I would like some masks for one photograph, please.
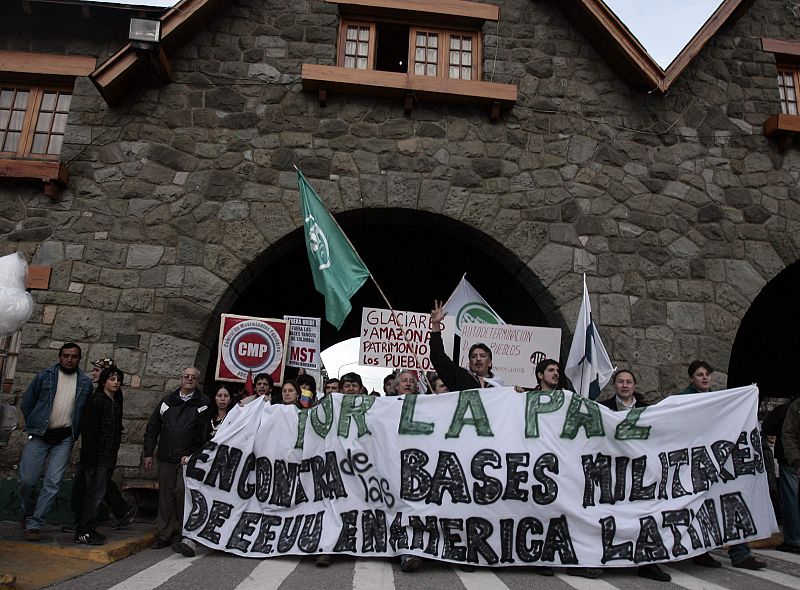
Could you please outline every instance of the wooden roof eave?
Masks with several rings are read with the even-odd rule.
[[[149,80],[158,77],[158,70],[151,64],[156,63],[147,54],[136,50],[130,42],[123,47],[90,74],[90,78],[106,102],[111,106],[115,106],[125,100],[133,89]],[[221,11],[230,0],[183,0],[161,16],[161,36],[160,49],[163,55],[170,56],[186,40],[201,30],[202,26]]]
[[[566,2],[558,2],[569,16],[579,12],[593,20],[595,32],[599,27],[601,33],[614,44],[617,52],[621,53],[637,77],[651,88],[666,92],[673,82],[686,68],[716,32],[726,23],[745,10],[754,0],[722,0],[720,5],[666,69],[662,69],[625,25],[605,4],[602,0],[573,0]]]

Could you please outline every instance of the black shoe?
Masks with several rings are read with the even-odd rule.
[[[196,554],[194,549],[188,544],[182,541],[177,541],[172,543],[171,547],[174,552],[179,553],[187,557],[194,557]]]
[[[566,573],[569,575],[587,578],[588,579],[597,579],[602,575],[602,571],[598,568],[580,567],[574,568],[568,568]]]
[[[76,543],[96,546],[104,544],[104,539],[100,538],[98,534],[93,531],[81,533],[76,533],[74,537],[74,542]]]
[[[535,566],[531,568],[533,572],[541,576],[550,577],[554,576],[554,571],[552,567],[548,566]]]
[[[150,547],[152,549],[160,549],[171,546],[171,541],[168,539],[163,539],[159,538],[154,541]]]
[[[732,563],[733,567],[746,569],[751,570],[758,570],[766,568],[766,563],[756,560],[751,554],[745,558]]]
[[[463,572],[470,573],[476,571],[476,567],[473,565],[462,565],[458,568]]]
[[[790,553],[800,554],[800,545],[789,544],[787,543],[782,543],[774,548],[778,551]]]
[[[671,581],[671,576],[665,572],[656,564],[649,564],[638,567],[638,576],[641,577],[650,579],[661,582],[667,582]]]
[[[110,526],[110,528],[116,530],[120,530],[126,528],[134,523],[134,518],[133,514],[129,512],[118,520],[115,524]]]
[[[419,569],[422,563],[422,559],[419,557],[413,555],[409,555],[405,559],[401,559],[401,570],[406,573],[415,571]]]
[[[708,552],[703,554],[699,555],[692,558],[692,562],[696,565],[709,568],[719,568],[723,565],[711,556]]]
[[[318,567],[326,567],[331,565],[333,561],[333,556],[329,554],[320,554],[316,559],[314,564]]]

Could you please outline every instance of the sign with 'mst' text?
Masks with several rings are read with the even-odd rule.
[[[320,348],[320,336],[321,318],[284,315],[284,319],[290,322],[289,351],[287,362],[287,366],[313,370],[321,369]]]
[[[284,320],[224,314],[221,318],[216,371],[216,379],[223,381],[245,382],[248,374],[269,373],[277,384],[282,383],[283,379],[289,334],[289,322]]]
[[[429,352],[430,328],[429,324],[430,314],[374,308],[363,308],[360,340],[359,365],[393,368],[403,368],[429,371],[433,370]],[[442,334],[445,350],[453,350],[453,330],[448,328],[449,318],[445,318]]]

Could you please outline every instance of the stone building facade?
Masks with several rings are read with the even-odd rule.
[[[338,6],[319,0],[236,0],[172,55],[175,82],[143,85],[123,104],[110,108],[87,78],[76,79],[63,153],[71,178],[55,202],[42,194],[39,183],[0,179],[0,254],[21,250],[33,263],[53,266],[49,290],[34,292],[35,313],[25,328],[13,391],[20,393],[35,372],[56,361],[56,348],[69,339],[82,344],[85,359],[112,355],[130,375],[120,462],[126,477],[138,477],[144,424],[157,399],[176,384],[182,366],[208,367],[216,320],[264,268],[264,253],[302,225],[294,165],[302,169],[333,212],[390,209],[421,210],[472,227],[509,257],[513,272],[552,326],[563,327],[567,347],[580,301],[582,273],[586,273],[598,326],[615,363],[633,368],[640,376],[640,389],[655,396],[683,386],[687,361],[702,356],[718,367],[722,385],[739,322],[764,285],[800,257],[800,155],[763,135],[764,119],[780,111],[774,55],[761,50],[761,37],[795,38],[799,19],[790,2],[760,0],[719,31],[665,93],[647,91],[621,78],[595,46],[552,1],[500,0],[501,21],[484,25],[484,79],[518,85],[518,102],[495,123],[477,106],[425,103],[406,115],[400,102],[384,98],[332,94],[324,106],[300,84],[302,63],[335,64]],[[51,18],[29,19],[18,2],[6,2],[0,20],[1,50],[91,54],[101,62],[120,48],[127,16],[107,14],[102,27],[70,7],[53,7]],[[24,436],[18,431],[0,455],[0,466],[7,474],[17,461]]]

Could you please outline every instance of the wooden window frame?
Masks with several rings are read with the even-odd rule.
[[[483,26],[486,21],[498,21],[499,7],[487,3],[462,0],[324,0],[339,7],[339,16],[335,65],[304,63],[301,70],[303,90],[317,93],[320,106],[326,106],[329,91],[372,96],[402,98],[406,114],[410,114],[415,105],[426,101],[488,106],[490,121],[496,121],[503,110],[508,110],[516,104],[518,97],[517,85],[483,80]],[[379,30],[384,25],[400,25],[408,30],[408,51],[406,68],[402,71],[382,70],[375,69],[376,64],[381,61],[377,51]],[[441,36],[437,66],[437,77],[414,74],[415,33],[420,30],[437,33]],[[365,70],[343,66],[347,29],[349,25],[370,26],[369,69]],[[449,78],[451,37],[456,36],[471,36],[472,44],[471,79]]]
[[[420,75],[414,72],[416,40],[416,32],[431,33],[437,33],[439,37],[437,72],[435,77],[455,80],[473,81],[482,80],[482,36],[479,31],[463,30],[421,26],[411,26],[409,34],[408,74],[413,75]],[[451,78],[449,74],[450,62],[450,40],[455,35],[460,37],[469,36],[472,40],[472,77],[468,80],[461,78]],[[434,77],[423,74],[423,76],[430,78]]]
[[[795,96],[794,101],[795,108],[797,112],[793,114],[783,110],[784,106],[784,101],[788,106],[789,101],[786,99],[781,99],[781,114],[786,115],[795,116],[800,115],[800,67],[796,64],[777,63],[776,66],[779,76],[787,74],[790,74],[792,79]]]
[[[14,158],[34,160],[59,161],[61,157],[61,149],[58,154],[32,153],[33,142],[44,93],[51,92],[73,95],[73,87],[64,85],[43,85],[12,83],[6,84],[0,80],[0,90],[6,89],[25,90],[29,92],[28,102],[23,120],[19,144],[16,152],[0,151],[0,158]]]
[[[374,70],[376,43],[376,22],[347,19],[341,19],[339,29],[337,53],[337,63],[340,67],[344,67],[346,43],[346,34],[349,26],[365,27],[369,27],[368,56],[368,65],[367,70]],[[352,69],[360,69],[358,68],[349,68]]]

